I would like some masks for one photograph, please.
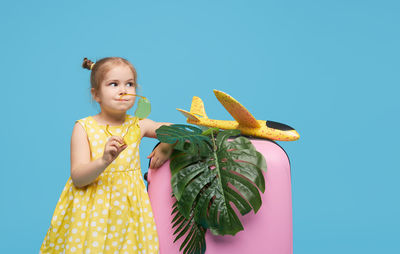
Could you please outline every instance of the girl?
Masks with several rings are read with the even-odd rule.
[[[158,238],[149,199],[142,177],[139,158],[139,142],[144,137],[156,137],[155,130],[162,126],[170,123],[158,123],[148,119],[141,120],[125,113],[135,104],[137,83],[136,69],[126,59],[115,57],[99,59],[95,64],[85,58],[83,63],[83,67],[91,70],[91,92],[94,99],[99,103],[101,110],[99,114],[78,120],[73,129],[71,140],[71,175],[67,182],[58,202],[48,231],[39,253],[140,253],[145,254],[158,253]],[[152,159],[150,168],[159,168],[169,157],[173,147],[168,144],[162,143],[147,157]]]

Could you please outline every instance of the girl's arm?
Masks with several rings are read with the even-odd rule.
[[[104,151],[103,156],[98,159],[91,161],[90,158],[90,153],[89,142],[85,131],[82,126],[78,123],[76,123],[73,129],[71,140],[71,178],[75,186],[79,188],[87,185],[93,182],[107,167],[119,154],[123,150],[127,147],[123,142],[122,137],[112,136],[106,143]],[[122,146],[119,144],[123,144]]]
[[[151,159],[150,168],[152,168],[156,169],[163,165],[170,157],[171,154],[173,149],[173,144],[161,143],[152,151],[152,153],[146,158]],[[159,128],[164,125],[171,125],[171,123],[161,122],[156,122],[152,120],[148,119],[144,119],[138,122],[141,129],[142,134],[142,138],[143,136],[152,138],[156,138],[156,130]]]
[[[165,125],[170,125],[173,123],[160,122],[156,122],[152,120],[145,118],[147,119],[140,120],[139,123],[140,128],[142,137],[156,138],[156,130],[162,126]]]

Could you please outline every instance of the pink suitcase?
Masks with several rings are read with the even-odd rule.
[[[286,153],[281,147],[272,141],[255,139],[251,141],[258,151],[263,154],[266,160],[268,169],[264,174],[266,186],[265,192],[261,194],[263,204],[257,214],[251,212],[243,217],[237,212],[245,231],[240,231],[234,236],[214,236],[208,230],[206,234],[206,254],[240,254],[244,253],[259,254],[289,254],[293,253],[292,209],[290,164]],[[159,237],[160,249],[161,254],[179,254],[179,248],[185,237],[183,237],[173,244],[175,238],[171,225],[172,216],[171,216],[173,201],[171,197],[172,190],[170,183],[171,174],[168,161],[160,168],[156,170],[149,168],[148,177],[148,191],[151,203]]]

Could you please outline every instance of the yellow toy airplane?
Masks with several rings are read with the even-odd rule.
[[[222,129],[236,129],[240,130],[242,134],[257,137],[281,141],[296,141],[300,136],[296,130],[287,125],[271,121],[257,120],[250,114],[248,110],[232,97],[221,91],[213,90],[215,95],[220,102],[236,121],[214,120],[207,117],[202,100],[199,97],[193,96],[190,112],[180,109],[176,109],[179,111],[187,118],[187,123],[209,127],[214,127]]]

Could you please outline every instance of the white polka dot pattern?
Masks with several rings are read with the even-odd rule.
[[[141,174],[139,157],[140,129],[135,117],[128,115],[123,126],[110,126],[109,131],[114,135],[122,135],[129,130],[124,139],[129,145],[104,172],[91,184],[82,188],[76,188],[73,184],[70,177],[63,190],[54,212],[49,229],[41,246],[40,253],[149,253],[158,254],[158,237],[148,195]],[[77,121],[84,127],[88,136],[91,153],[91,160],[95,160],[101,157],[108,137],[105,130],[105,126],[99,124],[90,116]],[[130,124],[134,125],[128,129]]]

